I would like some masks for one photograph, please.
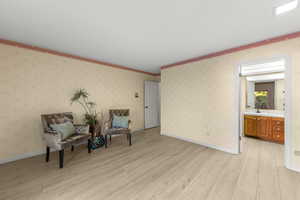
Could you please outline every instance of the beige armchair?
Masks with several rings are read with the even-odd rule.
[[[107,147],[108,143],[107,141],[109,135],[110,139],[110,144],[111,142],[112,135],[122,135],[120,134],[126,135],[130,147],[132,145],[131,136],[131,132],[130,125],[131,127],[131,122],[129,119],[128,122],[129,127],[127,128],[114,128],[112,125],[113,117],[114,115],[119,116],[129,116],[129,109],[115,109],[113,110],[109,110],[109,121],[106,122],[104,126],[105,144],[106,149]]]
[[[69,137],[63,140],[62,141],[61,135],[52,129],[50,125],[53,124],[57,124],[64,123],[68,121],[72,123],[74,123],[73,120],[74,120],[73,115],[70,111],[65,113],[61,113],[41,115],[42,122],[44,131],[44,139],[46,143],[47,147],[46,148],[46,162],[50,161],[49,160],[50,152],[50,148],[59,151],[59,167],[63,169],[64,155],[64,149],[71,147],[72,152],[74,149],[74,145],[87,141],[88,143],[88,152],[91,153],[91,143],[90,139],[89,126],[87,125],[74,124],[75,129],[75,133]]]

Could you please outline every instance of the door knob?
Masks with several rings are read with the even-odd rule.
[[[148,106],[145,106],[145,108],[148,108]]]

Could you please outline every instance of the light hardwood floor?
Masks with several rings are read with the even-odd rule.
[[[63,200],[67,199],[78,200],[97,200],[101,199],[112,200],[204,200],[226,200],[230,199],[239,200],[255,199],[260,200],[300,200],[300,174],[288,170],[283,167],[283,149],[282,145],[246,138],[244,154],[233,155],[175,139],[159,135],[159,129],[151,129],[133,135],[133,146],[128,147],[124,137],[113,138],[113,144],[107,149],[99,149],[89,155],[84,147],[77,147],[74,152],[66,151],[65,165],[64,169],[58,169],[57,153],[51,153],[50,163],[45,163],[43,155],[10,163],[0,166],[0,199],[12,200],[16,199],[45,200]]]

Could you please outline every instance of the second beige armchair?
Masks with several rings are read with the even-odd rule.
[[[130,128],[131,122],[132,121],[128,120],[128,126],[127,128],[123,127],[122,128],[118,127],[114,127],[113,124],[114,116],[118,116],[120,117],[125,116],[129,117],[129,109],[116,109],[112,110],[109,110],[109,121],[105,123],[104,133],[105,137],[105,146],[107,149],[108,143],[108,135],[110,138],[110,144],[111,142],[112,135],[126,135],[129,145],[130,146],[132,145],[131,136],[131,130]]]

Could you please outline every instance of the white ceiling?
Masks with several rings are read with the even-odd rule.
[[[270,0],[133,0],[0,0],[0,38],[7,39],[85,57],[122,65],[150,72],[158,73],[160,66],[221,50],[293,32],[300,31],[300,8],[281,16],[274,16],[273,11],[276,1]]]

